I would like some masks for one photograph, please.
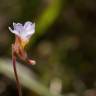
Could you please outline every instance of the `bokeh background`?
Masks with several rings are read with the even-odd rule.
[[[11,44],[14,43],[15,36],[8,30],[8,26],[12,27],[12,23],[14,22],[18,22],[23,23],[27,21],[31,21],[36,23],[36,32],[32,37],[29,43],[26,47],[26,50],[30,58],[36,60],[37,64],[34,66],[27,64],[23,62],[18,58],[17,59],[18,65],[17,63],[18,74],[22,74],[19,76],[21,84],[23,96],[96,96],[96,1],[94,0],[0,0],[0,96],[18,96],[17,90],[16,87],[16,83],[14,79],[14,75],[12,67],[11,51]]]

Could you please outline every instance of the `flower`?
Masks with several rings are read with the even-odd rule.
[[[12,30],[10,26],[9,29],[12,33],[16,34],[15,35],[15,42],[16,43],[12,44],[12,49],[14,54],[16,55],[21,59],[28,62],[29,63],[34,64],[37,63],[33,60],[30,60],[27,55],[27,54],[24,49],[25,45],[29,42],[29,40],[31,37],[35,32],[35,23],[33,23],[29,21],[25,22],[25,24],[23,25],[20,23],[14,23],[13,21],[13,28]]]
[[[22,47],[24,47],[28,42],[30,38],[35,32],[35,23],[33,23],[29,21],[28,21],[26,22],[25,22],[24,26],[20,23],[14,23],[13,21],[13,29],[14,27],[13,31],[9,26],[9,30],[17,36],[21,42]]]

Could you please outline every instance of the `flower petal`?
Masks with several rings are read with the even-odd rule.
[[[23,25],[20,23],[15,24],[17,23],[13,23],[14,30],[18,31],[20,34],[23,30]]]
[[[30,37],[34,34],[35,30],[35,23],[32,24],[32,22],[28,21],[24,24],[23,32],[22,30],[21,34],[21,38],[26,40],[30,39]]]
[[[24,25],[24,31],[28,32],[26,33],[29,34],[33,34],[35,31],[35,23],[33,23],[29,21],[27,21]]]
[[[27,27],[32,25],[32,22],[28,21],[26,23],[25,21],[24,28],[25,29],[27,29]]]
[[[16,35],[18,35],[19,37],[19,35],[18,31],[10,29],[12,28],[10,27],[8,27],[10,31]]]

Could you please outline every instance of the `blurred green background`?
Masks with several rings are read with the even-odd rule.
[[[35,60],[36,60],[37,64],[35,66],[29,65],[23,62],[18,58],[17,61],[19,62],[18,66],[22,66],[20,67],[21,69],[17,72],[20,74],[23,96],[96,96],[96,1],[94,0],[0,0],[0,96],[18,96],[17,93],[16,84],[14,78],[13,80],[14,75],[9,74],[13,74],[11,60],[11,44],[14,43],[15,36],[8,30],[8,26],[12,27],[12,23],[14,22],[18,22],[23,23],[27,21],[31,21],[36,23],[36,32],[32,37],[29,43],[26,47],[26,51],[28,52],[29,57]]]

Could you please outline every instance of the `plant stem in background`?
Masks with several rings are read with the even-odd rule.
[[[19,96],[22,96],[21,86],[20,85],[18,76],[16,66],[16,58],[14,50],[14,45],[12,45],[12,60],[14,72],[15,77],[16,81],[16,82],[18,93]]]

